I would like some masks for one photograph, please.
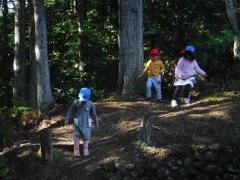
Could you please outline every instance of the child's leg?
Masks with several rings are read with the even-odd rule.
[[[157,100],[161,100],[162,99],[161,86],[161,81],[159,80],[153,79],[153,84],[156,90],[157,96]]]
[[[74,136],[74,156],[80,156],[79,143],[80,138],[78,136]]]
[[[88,148],[89,140],[84,140],[83,143],[83,154],[84,156],[88,156],[89,154]]]
[[[174,100],[178,101],[178,97],[180,93],[181,89],[182,86],[176,86],[173,96],[173,100]]]
[[[185,104],[189,104],[190,102],[190,98],[189,94],[191,86],[189,84],[185,85],[184,89],[185,87],[184,98],[184,102]]]
[[[146,98],[151,98],[151,93],[152,81],[151,77],[149,77],[147,78],[146,87]]]
[[[185,89],[184,98],[189,98],[190,86],[191,88],[190,84],[186,84],[188,85],[185,85]]]

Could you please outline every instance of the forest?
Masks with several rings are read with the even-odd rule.
[[[240,2],[236,0],[180,0],[52,0],[0,0],[0,160],[0,179],[59,179],[63,180],[88,179],[126,180],[131,179],[160,179],[173,180],[192,179],[207,180],[214,179],[233,180],[240,179],[240,121],[239,117],[240,97]],[[66,124],[66,116],[73,104],[79,100],[81,105],[81,90],[87,86],[91,92],[90,98],[92,102],[90,113],[96,109],[97,116],[95,121],[99,121],[99,129],[97,125],[92,127],[92,138],[88,141],[80,139],[80,158],[74,155],[76,148],[73,131],[76,127],[73,122]],[[178,106],[173,108],[172,102],[176,93],[176,70],[181,59],[185,57],[190,46],[194,48],[193,52],[197,63],[206,74],[204,78],[195,75],[197,85],[190,89],[189,102],[185,102],[185,96],[181,90]],[[160,77],[161,97],[158,101],[148,98],[147,85],[149,76],[141,75],[153,56],[152,49],[156,49],[158,57],[165,67]],[[90,155],[85,157],[84,152],[87,141]],[[160,90],[150,87],[153,97]],[[186,54],[180,54],[182,49]]]

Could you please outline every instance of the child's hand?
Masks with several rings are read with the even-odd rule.
[[[200,76],[201,80],[204,80],[202,81],[206,80],[207,76],[206,73],[204,76]]]

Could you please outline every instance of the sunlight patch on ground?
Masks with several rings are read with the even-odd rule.
[[[161,159],[168,156],[169,155],[171,151],[169,149],[165,148],[158,148],[150,146],[149,146],[145,143],[144,143],[141,141],[135,141],[137,142],[133,142],[133,145],[143,153],[144,153],[145,156],[153,156],[158,159]]]
[[[217,118],[227,120],[231,119],[230,118],[230,117],[227,111],[221,110],[223,111],[210,111],[208,114],[208,115],[211,119],[211,116],[213,118]]]
[[[201,113],[195,113],[197,114],[192,114],[188,115],[188,117],[196,119],[194,118],[202,118],[206,116],[206,114],[205,113],[199,114]]]
[[[102,159],[98,161],[99,164],[108,163],[116,160],[119,159],[119,156],[115,154],[113,154],[109,155],[109,156]]]
[[[20,158],[28,156],[33,152],[31,150],[27,150],[25,151],[24,151],[17,155],[17,157],[21,157]]]

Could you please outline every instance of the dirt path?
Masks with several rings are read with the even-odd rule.
[[[239,128],[240,124],[238,113],[240,104],[240,92],[227,92],[209,96],[193,102],[191,105],[187,106],[182,105],[178,108],[172,109],[168,101],[160,103],[153,102],[149,102],[141,100],[133,102],[100,102],[96,104],[101,123],[99,130],[93,129],[93,138],[89,157],[74,158],[72,155],[73,151],[72,132],[72,126],[67,127],[63,125],[63,120],[67,105],[61,105],[51,114],[49,119],[43,122],[42,126],[48,124],[52,127],[55,158],[54,162],[42,164],[37,154],[39,145],[37,137],[18,144],[8,152],[14,152],[15,156],[8,162],[11,163],[8,178],[29,179],[61,179],[112,179],[122,179],[123,176],[129,179],[138,179],[141,177],[160,179],[174,178],[176,174],[180,173],[179,179],[184,177],[188,178],[187,170],[181,170],[183,165],[169,165],[173,158],[175,163],[179,157],[179,164],[184,164],[189,154],[195,156],[199,149],[203,149],[208,153],[208,148],[214,146],[219,147],[227,147],[236,142],[240,136]],[[139,127],[145,110],[151,110],[154,125],[152,137],[152,146],[148,146],[141,144],[137,141]],[[146,172],[145,167],[154,169],[153,161],[156,163],[157,171],[156,175],[150,175]],[[221,175],[208,175],[208,172],[202,179],[214,177],[225,177],[226,173],[221,171]],[[239,177],[238,172],[235,172],[226,177],[234,178]],[[161,178],[159,171],[164,171],[163,174],[168,174]],[[162,166],[163,162],[168,164]],[[213,169],[216,168],[215,162]],[[174,168],[179,169],[175,171]]]

